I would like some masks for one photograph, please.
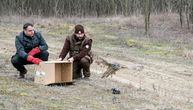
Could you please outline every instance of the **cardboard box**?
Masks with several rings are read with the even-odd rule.
[[[72,82],[72,72],[73,66],[71,62],[67,61],[45,61],[47,62],[42,62],[37,66],[36,70],[35,79],[35,83],[43,84],[45,85],[57,83],[63,83]]]

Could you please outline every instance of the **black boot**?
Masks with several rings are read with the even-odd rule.
[[[24,79],[25,77],[26,72],[27,74],[27,70],[23,70],[25,71],[20,71],[19,75],[19,79]]]

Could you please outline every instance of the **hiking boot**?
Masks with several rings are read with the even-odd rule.
[[[24,79],[25,78],[25,74],[20,74],[18,79]]]
[[[84,77],[83,79],[87,81],[90,81],[90,77]]]
[[[19,73],[19,79],[24,79],[25,77],[26,72],[27,74],[27,70],[25,70]]]

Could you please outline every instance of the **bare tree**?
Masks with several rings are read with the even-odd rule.
[[[178,3],[178,7],[179,7],[178,11],[180,18],[180,25],[182,29],[183,25],[183,0],[179,0]]]
[[[145,23],[145,30],[146,36],[148,34],[150,26],[150,19],[151,9],[152,5],[150,4],[152,4],[152,0],[145,0],[144,10],[145,12],[144,11]]]
[[[190,10],[190,0],[186,0],[185,3],[185,16],[187,24],[187,28],[190,29],[190,14],[189,16]]]
[[[182,16],[184,12],[184,2],[188,3],[187,1],[189,1],[189,8],[190,9],[185,11],[189,11],[189,20],[191,20],[192,5],[192,0],[6,0],[2,0],[0,4],[0,15],[11,15],[13,14],[25,16],[33,15],[50,16],[78,16],[82,17],[87,16],[115,16],[120,15],[129,16],[135,14],[135,15],[139,14],[143,14],[147,15],[146,17],[146,21],[149,25],[148,17],[150,17],[150,13],[148,12],[152,11],[152,13],[175,12],[173,13],[179,12],[180,16],[180,21],[182,25]],[[147,25],[147,29],[148,29],[148,25]]]
[[[189,18],[190,16],[191,27],[193,30],[193,0],[191,0],[190,11],[190,15]]]

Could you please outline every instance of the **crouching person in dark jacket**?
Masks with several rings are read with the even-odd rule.
[[[67,36],[67,37],[64,44],[63,48],[59,56],[59,59],[57,60],[63,60],[69,52],[69,56],[68,60],[71,62],[73,62],[73,79],[83,78],[82,77],[82,70],[85,79],[89,79],[90,75],[91,75],[90,70],[90,66],[93,61],[91,49],[92,45],[92,39],[87,36],[84,32],[84,27],[81,25],[76,25],[75,27],[75,31],[71,36]]]
[[[25,23],[23,27],[23,31],[17,36],[16,36],[15,40],[16,54],[12,56],[11,61],[11,62],[16,69],[20,72],[19,77],[20,78],[25,78],[25,74],[27,73],[26,67],[25,69],[24,65],[29,64],[38,64],[42,61],[47,61],[48,59],[49,54],[47,50],[48,50],[48,46],[40,33],[35,31],[34,30],[33,24],[29,23]]]

